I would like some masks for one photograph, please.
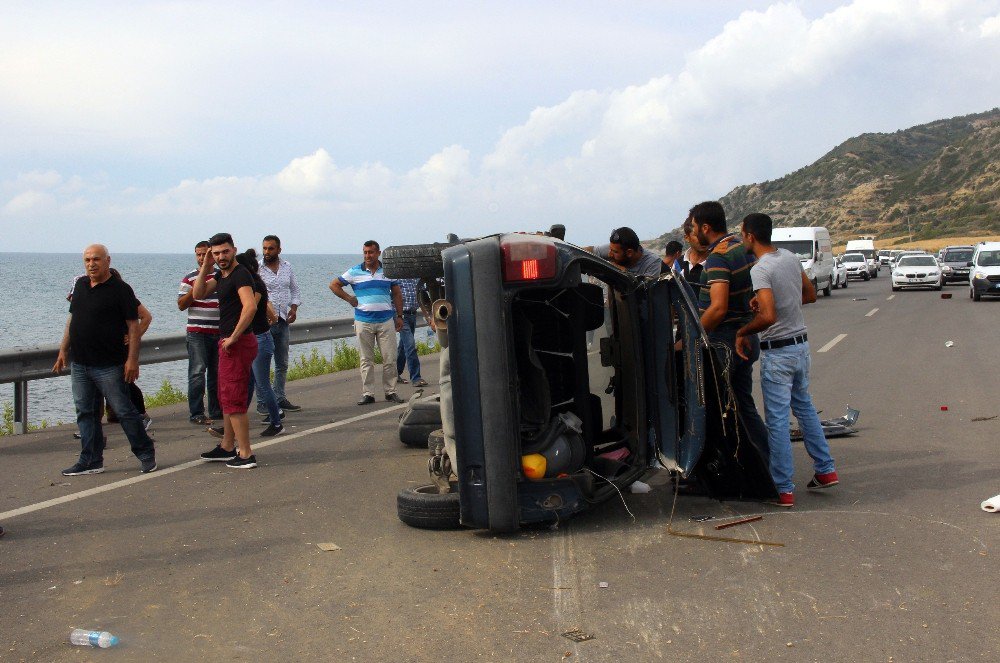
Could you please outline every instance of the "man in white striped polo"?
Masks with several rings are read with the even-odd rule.
[[[181,280],[178,296],[178,309],[188,311],[187,334],[187,349],[189,358],[188,377],[188,398],[191,423],[198,425],[209,425],[214,421],[221,421],[222,415],[217,388],[219,325],[219,304],[217,296],[214,292],[203,300],[193,298],[192,288],[209,249],[208,241],[199,241],[195,248],[195,257],[199,267],[185,275]],[[204,400],[207,382],[208,412],[207,417]]]
[[[397,334],[403,327],[403,302],[401,290],[397,282],[385,277],[380,259],[381,250],[377,241],[369,240],[364,243],[363,253],[364,261],[333,280],[329,286],[334,295],[354,306],[355,330],[358,339],[360,355],[360,370],[363,383],[363,394],[357,405],[367,405],[375,402],[374,391],[374,345],[378,343],[382,356],[382,384],[386,401],[397,403],[404,402],[396,393],[397,376],[396,367],[397,345]],[[348,294],[344,288],[347,284],[352,287],[354,295]]]

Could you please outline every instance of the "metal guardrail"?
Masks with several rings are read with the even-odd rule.
[[[27,433],[28,419],[28,382],[57,376],[51,371],[59,352],[59,344],[0,351],[0,383],[14,383],[14,434]],[[298,344],[354,337],[354,318],[344,318],[329,318],[297,321],[289,326],[289,344]],[[143,337],[140,347],[140,365],[167,362],[187,359],[186,333],[150,335]],[[69,375],[69,371],[65,370],[58,375]]]

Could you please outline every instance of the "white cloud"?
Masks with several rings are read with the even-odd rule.
[[[996,37],[1000,36],[1000,15],[989,18],[982,22],[980,29],[980,34],[984,37]]]

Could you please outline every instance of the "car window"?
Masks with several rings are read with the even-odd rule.
[[[899,266],[936,266],[937,264],[935,259],[931,256],[907,256],[899,259]]]
[[[865,260],[864,256],[857,254],[847,255],[843,256],[843,262],[864,262]]]
[[[952,250],[945,253],[943,259],[948,262],[959,262],[957,261],[966,262],[972,260],[973,252],[972,250]]]
[[[781,241],[772,241],[773,247],[786,249],[801,259],[811,259],[813,256],[813,242],[809,240],[798,240],[796,241],[785,240]]]
[[[1000,250],[993,250],[989,251],[980,251],[976,262],[977,266],[984,267],[995,267],[1000,266]]]

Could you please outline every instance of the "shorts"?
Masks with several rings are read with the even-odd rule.
[[[252,363],[257,354],[257,340],[253,333],[246,332],[227,350],[223,350],[221,338],[219,342],[218,377],[217,379],[219,403],[224,414],[239,414],[246,413],[248,408],[248,401],[247,397]]]

